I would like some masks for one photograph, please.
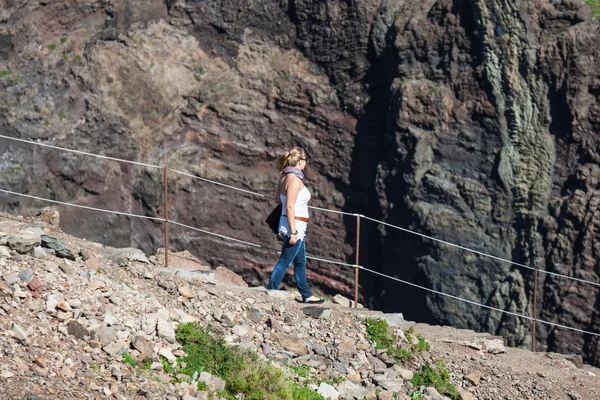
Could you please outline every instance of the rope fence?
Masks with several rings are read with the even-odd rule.
[[[557,327],[562,328],[581,333],[600,337],[600,333],[592,332],[531,317],[526,315],[500,309],[471,300],[466,299],[429,288],[410,282],[373,270],[361,265],[356,265],[317,257],[307,256],[308,259],[349,267],[355,268],[395,281],[423,290],[470,304],[517,317],[546,324]],[[156,220],[169,223],[209,235],[217,237],[250,246],[279,252],[279,250],[267,247],[262,245],[220,234],[188,225],[175,221],[160,218],[150,217],[140,215],[78,205],[71,203],[52,200],[40,197],[23,194],[2,189],[0,189],[0,192],[34,199],[73,207],[82,208],[95,211],[109,213],[137,218],[142,218]]]
[[[11,137],[0,134],[0,138],[21,142],[54,149],[73,153],[77,154],[90,156],[98,158],[127,163],[146,167],[153,168],[163,168],[157,165],[139,162],[127,160],[106,156],[96,154],[82,151],[65,148],[43,143],[34,141]]]
[[[594,336],[600,336],[600,333],[588,331],[535,318],[535,305],[537,301],[536,289],[538,272],[595,286],[600,288],[600,283],[544,270],[489,254],[437,238],[360,214],[309,206],[309,208],[320,211],[355,217],[357,221],[356,254],[356,263],[353,264],[311,256],[307,256],[308,259],[355,269],[355,292],[354,307],[358,305],[358,274],[360,270],[446,297],[477,306],[532,321],[532,351],[535,351],[535,323],[538,322],[552,326]],[[360,234],[360,218],[385,226],[418,236],[423,238],[499,261],[534,271],[535,275],[534,294],[534,315],[530,316],[500,309],[471,300],[452,295],[416,284],[367,268],[359,264]],[[0,135],[0,138],[31,144],[73,153],[137,165],[145,167],[163,169],[164,201],[164,217],[154,217],[86,206],[39,197],[2,189],[0,191],[4,193],[67,206],[130,217],[157,221],[165,223],[165,266],[168,267],[169,240],[168,235],[168,228],[170,224],[253,247],[279,252],[278,248],[274,249],[258,244],[209,231],[168,219],[168,204],[167,187],[168,171],[212,184],[264,198],[273,199],[273,197],[259,193],[163,166],[127,160],[90,153],[23,139]]]

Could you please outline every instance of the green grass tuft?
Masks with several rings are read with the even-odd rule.
[[[60,40],[61,44],[64,44],[67,40],[67,38],[66,37],[62,37]]]
[[[245,352],[237,347],[229,347],[222,338],[216,337],[208,330],[197,323],[179,324],[176,331],[176,339],[182,346],[187,355],[179,361],[186,363],[184,367],[175,372],[192,376],[196,372],[207,372],[220,377],[226,381],[225,391],[219,395],[231,400],[235,399],[241,392],[246,400],[322,400],[322,397],[312,390],[300,387],[296,384],[280,369],[260,360],[255,353]]]
[[[388,349],[394,345],[395,341],[389,330],[389,326],[386,320],[379,320],[368,318],[366,319],[367,329],[367,333],[369,337],[375,344],[375,349]]]
[[[411,344],[411,349],[403,349],[396,345],[396,340],[390,331],[388,323],[384,320],[377,320],[368,318],[366,319],[367,329],[367,333],[369,337],[375,344],[375,349],[386,349],[388,355],[394,358],[399,363],[405,362],[413,358],[415,353],[426,351],[430,351],[430,345],[422,335],[417,334],[418,341],[416,344]],[[412,343],[414,329],[410,329],[405,332],[406,339],[411,343]]]
[[[427,362],[421,367],[421,371],[415,373],[411,382],[415,387],[419,387],[422,385],[428,387],[434,387],[441,395],[446,396],[453,400],[459,400],[460,396],[455,386],[450,381],[450,376],[443,360],[438,360],[434,366]]]
[[[54,44],[51,44],[48,46],[49,50],[54,51],[56,48],[56,44],[52,43]]]
[[[309,378],[310,369],[311,368],[305,365],[300,365],[298,366],[289,366],[289,368],[296,372],[297,375],[304,378]]]
[[[167,373],[170,373],[174,371],[174,369],[166,358],[162,357],[161,356],[160,360],[163,366],[163,371]]]
[[[129,365],[135,368],[137,366],[137,362],[133,359],[129,353],[127,352],[128,353],[124,353],[123,356],[122,363]]]
[[[1,70],[0,73],[0,78],[3,78],[7,76],[12,75],[12,71],[9,69],[5,69],[7,70]]]
[[[417,333],[418,342],[415,346],[414,344],[413,351],[418,352],[430,351],[431,347],[430,345],[422,335],[418,334]]]

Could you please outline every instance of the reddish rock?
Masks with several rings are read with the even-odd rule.
[[[476,371],[474,371],[464,376],[464,379],[470,383],[475,386],[477,386],[480,384],[481,374],[480,372]]]
[[[248,285],[241,276],[237,274],[229,269],[221,266],[220,266],[215,269],[215,279],[222,284],[235,285],[235,286],[248,287]]]
[[[38,290],[42,285],[42,283],[37,278],[33,278],[27,285],[28,289],[34,292]]]
[[[46,359],[42,357],[38,357],[33,360],[35,364],[39,366],[41,368],[46,368],[47,364],[47,360]]]

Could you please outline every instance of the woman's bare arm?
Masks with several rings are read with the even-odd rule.
[[[295,203],[297,199],[298,194],[302,187],[302,183],[300,179],[292,174],[288,175],[285,183],[287,187],[286,190],[286,198],[287,202],[286,207],[286,213],[290,228],[293,233],[297,231],[295,223]],[[292,237],[289,244],[294,244],[298,238]]]

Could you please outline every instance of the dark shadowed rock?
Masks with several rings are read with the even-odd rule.
[[[89,332],[85,327],[75,320],[70,320],[67,324],[67,330],[69,334],[81,340],[88,336],[89,336]]]
[[[41,243],[42,247],[54,250],[56,256],[61,258],[65,258],[74,261],[77,259],[73,253],[68,247],[61,239],[47,235],[41,235]]]
[[[326,319],[330,317],[332,310],[332,309],[324,307],[312,306],[306,306],[308,307],[303,307],[302,309],[305,315],[320,319]]]

